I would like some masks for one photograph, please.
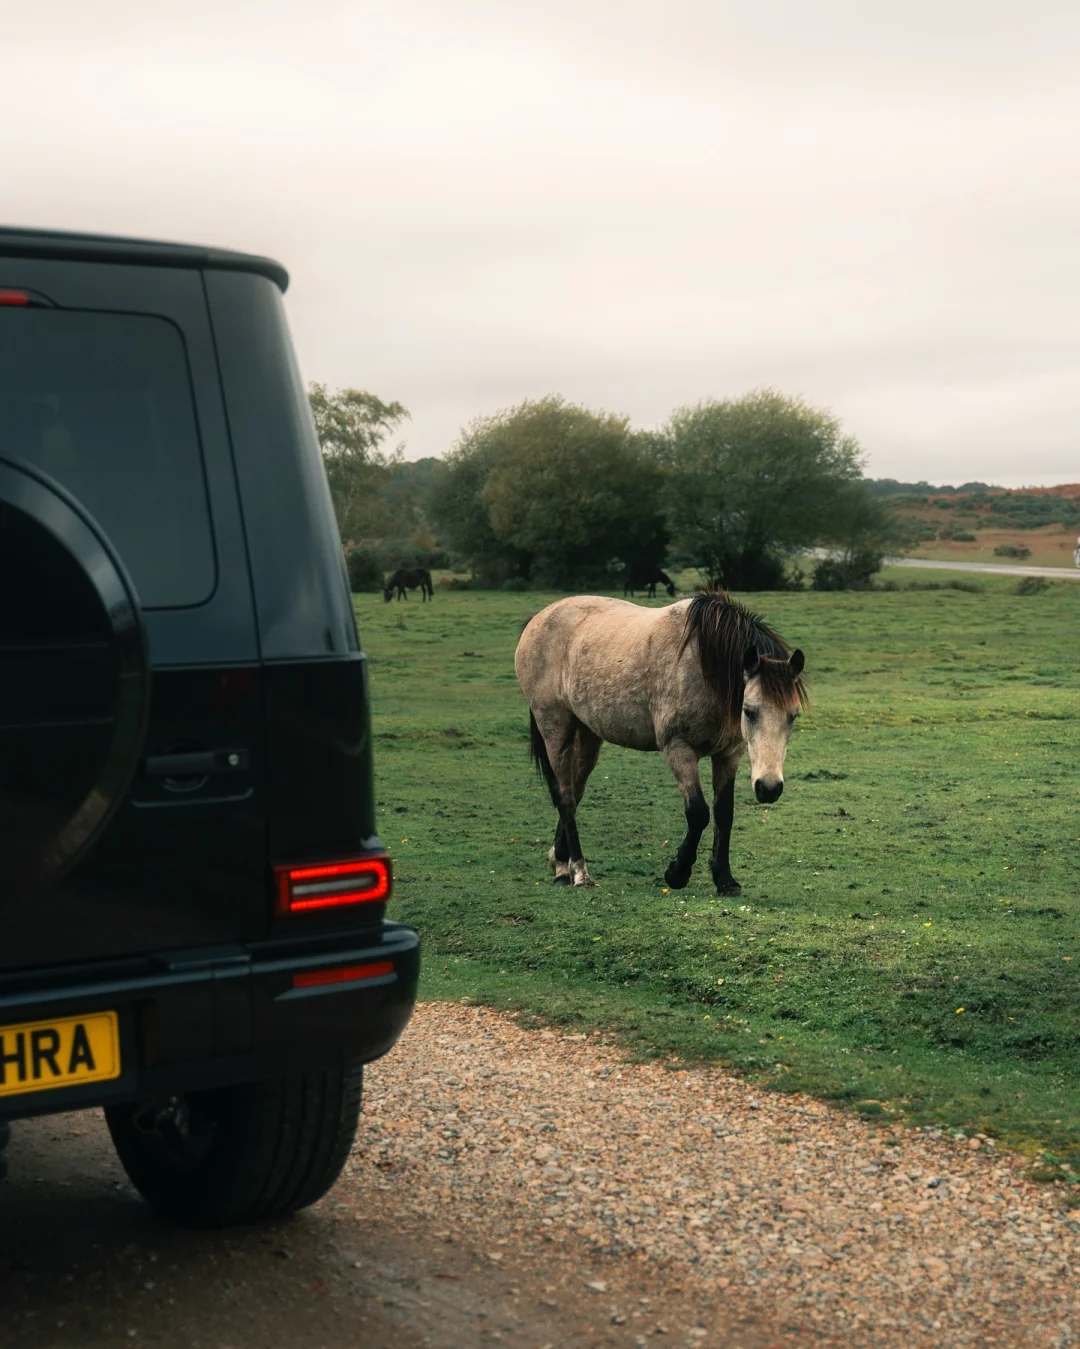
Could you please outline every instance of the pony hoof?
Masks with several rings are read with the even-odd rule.
[[[730,881],[717,883],[716,888],[717,894],[721,896],[740,896],[742,893],[742,886],[732,878]]]
[[[582,869],[574,874],[573,881],[574,886],[584,888],[595,887],[595,883],[586,870]]]
[[[680,870],[675,869],[674,865],[670,865],[665,872],[664,877],[665,882],[669,888],[679,890],[686,887],[690,879],[690,873],[684,873]]]
[[[571,885],[571,879],[569,875],[565,873],[561,874],[557,874],[554,878],[554,884],[557,886],[562,886],[566,887]]]

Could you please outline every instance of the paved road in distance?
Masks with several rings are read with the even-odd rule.
[[[889,559],[887,565],[950,571],[970,572],[1018,576],[1042,577],[1055,580],[1080,581],[1080,568],[1064,568],[1019,564],[996,564],[973,562],[958,562],[908,558]]]

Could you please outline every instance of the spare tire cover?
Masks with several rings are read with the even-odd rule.
[[[38,894],[70,871],[93,845],[125,795],[143,746],[150,685],[145,637],[134,589],[117,557],[94,522],[62,488],[26,466],[0,456],[0,750],[0,906]]]

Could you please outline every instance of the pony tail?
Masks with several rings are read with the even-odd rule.
[[[559,807],[559,793],[555,777],[548,754],[546,744],[531,710],[530,711],[530,757],[535,764],[538,772],[545,783],[555,807]]]

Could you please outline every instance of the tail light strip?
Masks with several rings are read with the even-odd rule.
[[[383,903],[388,899],[392,886],[392,874],[390,860],[386,854],[373,854],[359,859],[322,865],[275,867],[275,874],[279,913],[284,916],[305,912],[339,908],[362,903]]]
[[[327,969],[293,974],[293,988],[303,988],[345,983],[360,982],[395,974],[393,961],[384,961],[355,966],[343,966]]]
[[[13,288],[0,285],[0,306],[15,307],[55,307],[51,300],[37,292],[18,288]]]

